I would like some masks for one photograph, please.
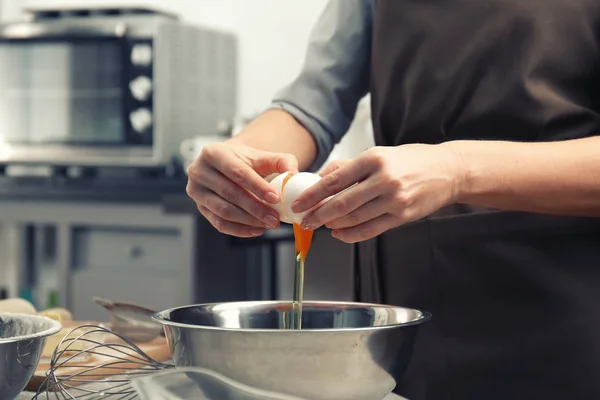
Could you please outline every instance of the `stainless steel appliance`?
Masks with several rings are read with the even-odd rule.
[[[170,164],[174,158],[180,158],[180,144],[184,139],[200,135],[214,135],[235,118],[237,86],[237,40],[235,35],[182,22],[177,15],[152,9],[73,8],[72,9],[37,8],[29,10],[31,19],[0,25],[0,164],[24,164],[72,166],[120,166],[159,167]]]

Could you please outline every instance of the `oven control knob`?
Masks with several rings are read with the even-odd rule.
[[[152,61],[152,49],[150,45],[144,44],[140,44],[132,46],[131,57],[131,61],[134,65],[141,66],[149,66]]]
[[[146,108],[140,108],[130,113],[129,118],[130,118],[130,122],[134,130],[139,133],[144,133],[147,129],[151,127],[152,123],[152,115],[151,111]]]
[[[146,101],[150,96],[152,89],[152,80],[145,76],[139,76],[130,82],[129,87],[132,94],[137,100],[142,101]]]

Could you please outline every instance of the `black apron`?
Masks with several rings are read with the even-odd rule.
[[[359,300],[395,304],[430,311],[434,317],[420,329],[412,362],[395,391],[411,400],[600,399],[600,220],[493,210],[457,205],[446,208],[427,218],[399,227],[355,247],[356,253]],[[600,0],[379,0],[376,7],[372,46],[371,87],[373,121],[377,146],[394,146],[409,143],[437,143],[459,139],[530,141],[554,141],[594,136],[600,126]]]

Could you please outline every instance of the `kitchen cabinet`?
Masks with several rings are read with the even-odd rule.
[[[162,191],[158,182],[133,181],[108,183],[83,182],[61,183],[45,180],[35,180],[30,183],[0,178],[0,295],[23,297],[35,303],[37,307],[60,306],[69,308],[78,319],[105,319],[107,315],[104,309],[93,302],[93,296],[136,303],[156,310],[196,303],[253,300],[292,300],[294,272],[294,246],[291,226],[285,224],[257,239],[241,239],[219,233],[199,214],[195,205],[185,193],[185,182],[165,186]],[[354,273],[352,261],[352,246],[331,237],[328,229],[319,229],[314,235],[305,273],[305,300],[354,300]]]
[[[160,309],[194,302],[195,288],[189,285],[194,277],[194,263],[187,265],[183,261],[195,246],[190,242],[186,247],[186,238],[181,228],[172,227],[164,228],[158,222],[156,226],[139,228],[131,225],[102,225],[92,224],[74,227],[71,232],[73,255],[71,266],[69,298],[73,299],[69,307],[75,315],[98,315],[97,306],[85,300],[91,292],[102,297],[141,304],[149,308]]]
[[[0,222],[17,234],[17,243],[12,249],[17,262],[12,264],[13,274],[20,276],[16,283],[4,282],[11,296],[22,296],[31,290],[41,290],[49,285],[56,291],[59,306],[68,307],[73,313],[75,318],[90,319],[102,319],[106,317],[104,310],[92,302],[94,296],[133,302],[157,309],[192,303],[201,295],[201,286],[196,284],[196,217],[192,215],[170,215],[162,212],[160,205],[81,202],[3,201],[0,210]],[[46,233],[45,245],[35,240],[37,231],[44,229]],[[31,298],[42,308],[44,297]]]
[[[75,271],[80,271],[94,269],[108,270],[112,269],[134,271],[141,273],[166,272],[177,272],[179,256],[186,251],[180,230],[174,229],[163,229],[159,227],[142,229],[128,226],[105,226],[91,225],[86,227],[78,227],[73,230],[72,235],[73,245],[76,250],[74,254],[73,267]]]
[[[217,232],[197,213],[185,213],[175,214],[165,211],[160,204],[81,201],[45,201],[41,199],[24,201],[1,200],[0,205],[0,243],[10,250],[0,261],[0,289],[5,288],[10,296],[29,297],[28,291],[39,308],[44,307],[47,296],[39,293],[55,290],[58,301],[56,305],[69,308],[77,319],[105,320],[107,315],[105,310],[92,301],[95,296],[135,303],[159,310],[200,302],[248,300],[260,289],[248,288],[248,251],[244,248],[232,247],[226,237]]]

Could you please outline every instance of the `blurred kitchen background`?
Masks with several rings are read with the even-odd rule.
[[[0,0],[0,229],[0,298],[23,297],[39,308],[68,307],[76,319],[95,320],[106,318],[105,311],[91,301],[94,296],[134,303],[155,309],[202,302],[291,298],[294,254],[291,228],[285,225],[258,239],[238,239],[218,233],[203,219],[185,192],[185,169],[205,143],[223,140],[237,132],[268,105],[273,93],[296,76],[301,67],[310,31],[327,0],[280,1],[276,0],[162,0],[152,1]],[[317,231],[307,263],[305,299],[354,300],[350,247],[332,238],[327,230]],[[373,144],[368,99],[362,101],[351,129],[329,159],[352,157]]]

